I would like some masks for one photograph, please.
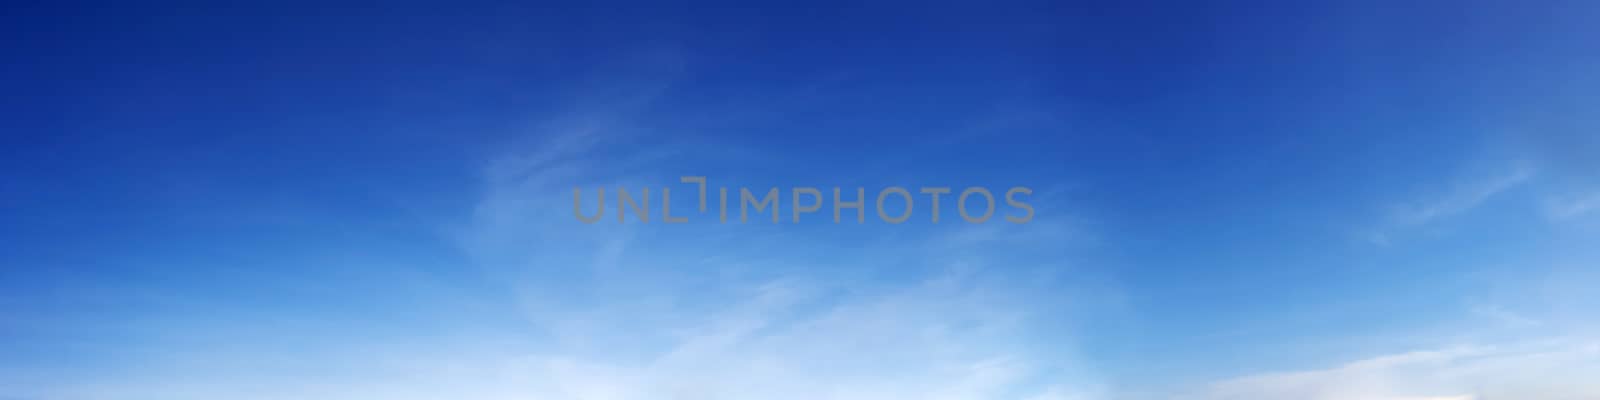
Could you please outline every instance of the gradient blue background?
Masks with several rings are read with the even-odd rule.
[[[7,4],[0,69],[0,398],[571,398],[1332,399],[1597,398],[1600,369],[1600,120],[1600,7],[1588,2],[1269,2],[986,4],[981,3],[465,5],[395,3],[352,5]],[[942,186],[1032,187],[1036,219],[1027,225],[962,223],[947,196],[940,225],[920,207],[909,224],[832,224],[828,207],[798,224],[770,223],[719,225],[693,211],[692,186],[676,183],[685,174],[734,188]],[[674,187],[674,213],[692,218],[687,225],[579,223],[571,216],[571,189]]]

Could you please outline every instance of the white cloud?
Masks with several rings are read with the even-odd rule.
[[[1494,196],[1519,186],[1531,180],[1535,175],[1531,168],[1519,167],[1508,173],[1484,179],[1458,184],[1445,194],[1426,200],[1395,205],[1388,219],[1377,229],[1367,233],[1365,238],[1374,244],[1387,245],[1392,241],[1394,235],[1401,231],[1427,225],[1475,209]]]
[[[1061,285],[1046,293],[1032,292],[1044,274],[1017,276],[1047,268],[996,261],[998,242],[1008,251],[1053,251],[1082,233],[1042,221],[1021,227],[1034,240],[1018,242],[1018,231],[996,232],[998,225],[940,230],[945,235],[884,238],[881,247],[853,254],[833,253],[853,246],[811,248],[754,226],[721,227],[722,237],[686,242],[682,238],[706,232],[690,225],[670,234],[650,235],[638,224],[580,224],[571,214],[573,186],[633,184],[632,167],[659,161],[624,146],[629,113],[602,109],[538,125],[535,143],[486,164],[482,196],[451,236],[481,275],[482,286],[459,291],[459,310],[404,293],[372,293],[435,306],[436,336],[352,323],[343,331],[260,325],[239,336],[223,330],[164,331],[180,338],[154,354],[137,354],[135,366],[108,366],[100,376],[9,375],[0,370],[0,394],[53,399],[409,399],[658,400],[662,399],[949,400],[1093,400],[1106,398],[1106,384],[1073,359],[1073,332],[1053,330],[1044,338],[1034,336],[1036,321],[1063,327],[1055,304],[1077,299]],[[828,252],[826,268],[810,268],[801,261],[818,252]],[[312,340],[327,347],[302,348],[281,342],[331,333]],[[638,107],[649,100],[631,99],[621,108]],[[889,280],[858,271],[893,274]]]
[[[1534,176],[1533,171],[1527,168],[1518,168],[1510,173],[1459,185],[1446,195],[1432,200],[1399,206],[1395,219],[1396,223],[1403,226],[1412,226],[1426,224],[1447,217],[1459,214],[1475,208],[1491,197],[1522,184]]]
[[[839,254],[826,270],[772,264],[775,256],[782,263],[800,263],[779,253],[802,243],[770,243],[786,236],[751,234],[748,226],[719,228],[745,230],[718,243],[716,258],[699,251],[713,241],[661,243],[678,235],[641,237],[629,234],[638,225],[576,223],[571,215],[571,185],[628,182],[627,173],[597,176],[596,156],[611,164],[637,162],[639,157],[609,149],[602,156],[594,143],[615,142],[619,133],[584,125],[577,129],[557,125],[547,133],[552,144],[491,164],[486,194],[461,241],[492,274],[502,278],[528,308],[528,324],[553,333],[554,341],[542,341],[507,357],[449,362],[473,367],[458,380],[433,378],[441,371],[429,368],[378,385],[424,385],[416,393],[480,390],[452,398],[615,399],[880,399],[957,400],[1000,399],[1083,400],[1102,398],[1104,388],[1094,376],[1058,371],[1081,371],[1062,351],[1045,354],[1027,350],[1034,318],[1051,318],[1048,303],[1006,280],[1004,272],[973,267],[992,261],[982,249],[993,245],[973,237],[995,235],[981,226],[932,237],[901,237],[857,258]],[[917,266],[896,271],[896,283],[866,280],[839,270],[877,268],[875,264]],[[557,283],[540,274],[555,263],[575,278]],[[1071,349],[1071,332],[1053,332],[1054,348]],[[1058,240],[1016,245],[1053,249],[1063,244]],[[1060,227],[1038,223],[1038,229],[1055,232]],[[1072,295],[1054,292],[1052,302]],[[931,253],[960,255],[947,260]],[[1030,269],[1012,265],[1010,273]]]
[[[1068,383],[1044,373],[1043,361],[1016,347],[1022,333],[1015,305],[993,288],[950,275],[910,285],[840,298],[808,286],[782,282],[748,289],[748,296],[732,300],[685,323],[656,325],[620,334],[633,339],[594,346],[489,346],[453,341],[418,343],[406,346],[321,353],[309,359],[287,359],[253,351],[207,353],[198,349],[181,357],[148,359],[144,368],[84,382],[23,388],[0,386],[10,393],[56,399],[276,399],[543,399],[566,400],[742,399],[850,400],[907,399],[963,400],[996,399],[1080,400],[1097,398],[1066,390],[1088,391],[1097,387],[1088,381]],[[613,351],[605,346],[631,347],[639,343],[661,343],[638,351]],[[627,320],[641,315],[593,314],[592,319]],[[288,363],[273,367],[261,359]],[[586,332],[614,338],[618,333]],[[624,320],[598,326],[629,325]]]
[[[1472,307],[1470,311],[1474,314],[1493,320],[1504,326],[1511,327],[1536,327],[1544,324],[1540,320],[1528,317],[1504,308],[1498,305],[1481,305]]]
[[[1587,195],[1562,198],[1554,198],[1549,201],[1546,206],[1546,212],[1552,219],[1561,220],[1576,218],[1583,216],[1600,209],[1600,192],[1595,192]]]
[[[509,301],[502,309],[519,312],[513,329],[464,317],[441,316],[441,323],[489,324],[491,334],[469,330],[454,338],[402,337],[399,342],[361,343],[361,338],[329,339],[348,348],[304,354],[306,359],[283,360],[266,350],[190,347],[148,361],[145,368],[117,378],[39,386],[19,393],[62,399],[201,398],[643,400],[647,399],[966,400],[995,399],[1086,400],[1104,398],[1104,384],[1075,365],[1064,350],[1047,354],[1028,348],[1033,318],[1047,318],[1048,304],[986,267],[989,232],[956,229],[943,236],[899,238],[883,245],[907,251],[878,250],[859,257],[834,256],[828,270],[772,264],[789,260],[788,254],[754,253],[753,249],[787,249],[799,244],[772,245],[781,236],[753,235],[749,229],[687,249],[678,235],[640,236],[638,224],[579,224],[571,214],[571,186],[630,183],[628,171],[604,167],[652,160],[602,145],[619,142],[627,122],[608,112],[609,117],[566,120],[541,125],[535,145],[487,164],[483,196],[454,237],[496,293],[509,293],[510,300],[485,296],[480,302]],[[840,270],[911,264],[891,282],[873,281]],[[1052,332],[1053,349],[1071,349],[1071,332]],[[251,361],[213,365],[216,360],[277,360],[268,368]],[[959,262],[930,255],[929,247],[960,256]],[[703,247],[716,242],[717,257],[707,257]],[[1054,292],[1049,301],[1062,301],[1071,294]],[[1008,272],[1025,271],[1028,266],[1006,265]],[[1027,244],[1055,248],[1059,241]]]
[[[1227,380],[1213,384],[1198,398],[1212,400],[1292,399],[1319,400],[1371,399],[1377,400],[1467,399],[1476,400],[1504,399],[1569,400],[1600,398],[1600,383],[1590,378],[1600,375],[1600,350],[1593,342],[1571,341],[1550,341],[1497,348],[1478,347],[1396,354],[1357,361],[1330,369],[1262,374]]]

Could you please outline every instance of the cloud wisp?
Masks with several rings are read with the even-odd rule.
[[[1382,225],[1367,236],[1374,244],[1387,245],[1397,233],[1426,226],[1451,217],[1466,213],[1478,207],[1493,197],[1527,183],[1535,177],[1535,172],[1532,168],[1516,167],[1511,172],[1455,185],[1448,193],[1425,200],[1400,204],[1392,207],[1392,212]]]
[[[547,144],[489,163],[484,194],[458,240],[489,277],[514,295],[528,327],[546,339],[504,359],[450,363],[492,366],[468,375],[499,378],[463,386],[498,389],[460,398],[611,399],[615,400],[688,398],[701,399],[1101,399],[1105,385],[1058,352],[1044,354],[1027,349],[1040,338],[1029,325],[1052,317],[1047,310],[1071,294],[1034,292],[1016,285],[1017,274],[1040,268],[1000,265],[973,236],[994,237],[993,227],[974,226],[934,235],[903,235],[872,244],[877,251],[848,253],[852,246],[810,241],[776,243],[794,236],[750,226],[717,237],[715,257],[707,257],[708,240],[692,241],[651,230],[655,225],[579,224],[570,216],[571,186],[635,181],[627,172],[599,168],[600,164],[665,166],[657,158],[601,150],[595,143],[618,142],[627,134],[591,124],[547,124],[554,128],[535,133]],[[829,252],[837,265],[806,269],[804,252]],[[1070,332],[1054,332],[1055,348],[1070,348]],[[1061,243],[1035,240],[1018,244],[1051,250]],[[896,274],[891,280],[865,278],[875,272]],[[418,376],[405,381],[421,385],[433,380]],[[677,226],[686,231],[715,235],[693,226]],[[781,255],[752,249],[776,249]],[[1030,229],[1051,229],[1048,223]]]
[[[1205,393],[1194,398],[1213,400],[1299,399],[1318,400],[1353,399],[1406,400],[1571,399],[1588,399],[1600,396],[1600,385],[1585,377],[1600,373],[1600,342],[1575,340],[1549,340],[1490,347],[1464,347],[1386,355],[1352,362],[1329,369],[1260,374],[1222,381],[1211,385]]]

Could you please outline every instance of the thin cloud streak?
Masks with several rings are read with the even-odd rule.
[[[1521,185],[1534,177],[1534,171],[1526,168],[1519,168],[1511,173],[1458,186],[1449,194],[1435,200],[1402,206],[1395,217],[1396,224],[1402,226],[1418,226],[1463,213],[1476,208],[1491,197]]]
[[[1582,377],[1600,375],[1600,342],[1576,340],[1553,340],[1492,347],[1464,347],[1386,355],[1352,362],[1329,369],[1258,374],[1214,383],[1201,394],[1190,398],[1209,400],[1305,399],[1314,400],[1371,399],[1382,400],[1464,399],[1476,400],[1505,398],[1550,400],[1589,399],[1600,396],[1600,385]]]
[[[1465,213],[1477,208],[1492,197],[1520,186],[1532,180],[1536,174],[1532,168],[1519,167],[1506,174],[1460,184],[1444,195],[1428,200],[1403,204],[1392,207],[1393,211],[1381,227],[1369,233],[1367,237],[1370,242],[1380,245],[1387,245],[1391,243],[1394,235],[1404,231],[1418,228]]]

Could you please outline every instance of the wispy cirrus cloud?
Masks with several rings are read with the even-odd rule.
[[[1077,298],[1070,293],[1032,291],[1027,273],[1062,268],[1056,265],[1016,265],[995,248],[994,239],[1016,236],[995,230],[1010,228],[1045,234],[1027,241],[1010,240],[1006,250],[1052,251],[1081,233],[1053,224],[966,226],[930,233],[886,235],[874,238],[870,250],[849,242],[802,237],[754,225],[704,225],[581,224],[571,216],[573,186],[617,186],[646,181],[638,171],[673,170],[674,165],[659,147],[646,152],[615,144],[630,142],[629,112],[586,112],[581,115],[610,115],[605,121],[559,119],[541,126],[530,146],[501,156],[486,167],[484,192],[457,240],[492,280],[513,294],[539,344],[507,350],[511,357],[451,361],[447,365],[480,365],[467,384],[420,375],[398,380],[409,386],[499,388],[459,398],[638,399],[683,398],[708,399],[1105,399],[1106,385],[1063,350],[1044,354],[1026,350],[1031,342],[1053,340],[1051,348],[1071,350],[1071,332],[1051,332],[1046,339],[1032,326],[1062,317],[1058,304]],[[827,266],[807,266],[807,253],[830,253]],[[894,274],[893,279],[872,279],[872,274]]]
[[[161,354],[141,357],[139,370],[116,369],[119,378],[61,380],[36,372],[10,379],[0,374],[0,391],[29,398],[74,399],[438,399],[642,400],[647,399],[788,399],[1083,400],[1108,398],[1106,382],[1075,356],[1074,331],[1040,329],[1072,318],[1070,307],[1094,301],[1064,285],[1040,285],[1041,276],[1067,269],[1061,256],[1023,261],[1009,255],[1022,251],[1050,253],[1082,233],[1044,222],[1025,225],[954,226],[925,232],[908,229],[872,238],[870,245],[822,235],[797,235],[765,225],[582,224],[572,216],[572,188],[577,185],[634,185],[650,171],[675,170],[670,147],[632,145],[639,110],[660,93],[653,89],[534,124],[524,145],[509,148],[482,164],[482,188],[448,233],[466,265],[451,266],[476,279],[430,298],[398,289],[370,294],[428,308],[392,312],[425,316],[433,330],[372,336],[373,327],[321,336],[291,327],[263,327],[246,335],[196,330]],[[283,337],[315,337],[319,347],[266,346]],[[1049,233],[1041,236],[995,231],[1000,227]]]
[[[1569,220],[1590,214],[1600,209],[1600,191],[1583,195],[1550,198],[1546,204],[1546,215],[1555,220]]]
[[[1534,176],[1534,172],[1527,168],[1516,168],[1511,172],[1457,185],[1451,192],[1435,199],[1407,204],[1399,206],[1394,221],[1401,226],[1423,225],[1437,220],[1466,212],[1478,206],[1493,196],[1516,187],[1526,182]]]
[[[1215,383],[1195,398],[1213,400],[1299,399],[1454,400],[1518,399],[1573,400],[1600,397],[1600,385],[1585,377],[1600,373],[1600,342],[1576,340],[1551,340],[1499,346],[1463,347],[1385,355],[1352,362],[1326,369],[1258,374]]]
[[[1523,185],[1533,179],[1536,174],[1532,168],[1519,166],[1507,172],[1474,180],[1465,181],[1454,185],[1444,193],[1424,199],[1397,204],[1390,207],[1391,211],[1388,217],[1380,226],[1368,235],[1369,240],[1377,244],[1388,244],[1394,234],[1424,226],[1471,211],[1497,195]]]

